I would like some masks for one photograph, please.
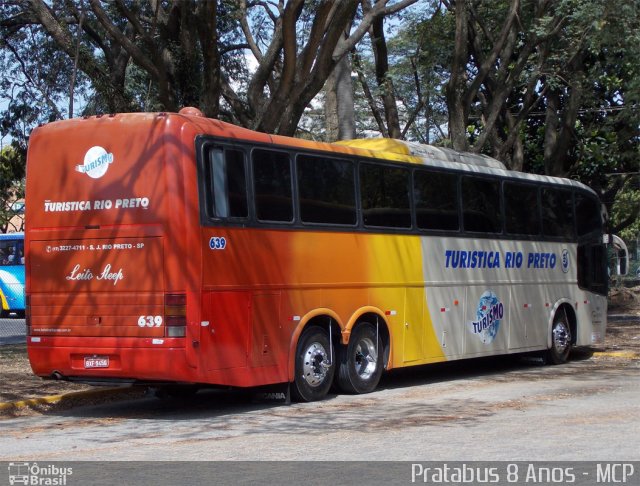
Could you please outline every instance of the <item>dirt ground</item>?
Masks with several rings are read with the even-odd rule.
[[[0,403],[58,394],[89,389],[91,386],[62,381],[44,380],[32,374],[26,352],[26,344],[0,346]],[[597,351],[605,351],[602,355],[596,354],[594,359],[611,359],[610,353],[618,354],[623,360],[626,355],[630,359],[637,359],[640,354],[640,286],[630,289],[625,288],[613,289],[610,294],[609,317],[605,346]]]

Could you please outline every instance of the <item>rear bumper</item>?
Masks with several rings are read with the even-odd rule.
[[[32,369],[36,375],[43,377],[55,376],[64,378],[101,379],[109,378],[127,380],[196,381],[195,369],[189,366],[187,362],[184,339],[176,338],[86,338],[35,336],[28,336],[27,341],[28,354]],[[87,358],[107,358],[108,366],[87,368]]]

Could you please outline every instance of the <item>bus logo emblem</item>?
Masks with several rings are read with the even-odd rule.
[[[501,322],[504,316],[504,306],[493,291],[487,290],[480,297],[477,309],[475,320],[468,323],[469,330],[480,339],[485,344],[490,344],[495,340],[499,330]]]
[[[105,175],[109,166],[114,161],[114,156],[112,153],[108,153],[103,147],[95,146],[89,149],[85,155],[83,165],[76,165],[75,170],[78,172],[83,173],[94,179],[98,179]]]
[[[568,273],[569,269],[569,263],[570,261],[569,256],[569,252],[566,248],[562,250],[561,263],[561,268],[564,273]]]

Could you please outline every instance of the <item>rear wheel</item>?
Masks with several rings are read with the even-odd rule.
[[[307,402],[319,400],[325,397],[331,387],[335,371],[335,360],[327,333],[321,327],[313,326],[305,330],[301,336],[297,347],[295,363],[295,376],[292,388],[292,393],[294,400]]]
[[[551,348],[547,350],[546,358],[548,363],[553,364],[562,364],[567,362],[572,346],[572,337],[570,324],[565,313],[558,312],[555,317],[551,332]]]
[[[341,390],[348,393],[368,393],[375,390],[379,382],[383,369],[383,357],[381,342],[374,326],[369,323],[362,323],[356,326],[350,337],[348,345],[342,348],[340,354],[340,365],[338,375],[338,383]]]

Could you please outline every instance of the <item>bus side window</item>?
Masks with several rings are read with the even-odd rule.
[[[578,287],[598,293],[606,296],[608,284],[607,259],[606,247],[599,242],[594,244],[582,244],[578,245],[577,258],[577,269]]]
[[[410,188],[409,171],[403,168],[380,166],[372,164],[362,163],[360,169],[361,199],[364,225],[371,227],[411,228],[411,214],[409,196]]]
[[[541,230],[539,206],[538,201],[538,190],[537,186],[526,184],[510,182],[504,182],[505,219],[506,232],[511,235],[539,235]]]
[[[210,196],[209,201],[209,215],[216,218],[246,218],[248,213],[245,166],[243,153],[239,150],[216,148],[209,151],[209,163],[208,172]]]
[[[578,236],[584,236],[594,232],[600,233],[602,230],[601,204],[595,196],[575,192],[576,217],[576,221]]]
[[[303,223],[347,225],[356,225],[355,178],[354,163],[349,161],[306,155],[297,155],[297,172],[300,214]]]
[[[569,238],[574,238],[573,213],[573,200],[571,191],[567,190],[552,188],[544,188],[542,191],[542,214],[543,232],[545,236]]]
[[[254,149],[252,153],[252,162],[256,217],[261,221],[284,222],[293,222],[293,214],[292,181],[290,160],[287,153],[272,150]]]
[[[502,213],[500,201],[500,181],[466,176],[462,178],[462,182],[463,226],[465,231],[488,233],[502,233]]]
[[[426,230],[446,230],[455,231],[459,230],[458,199],[458,176],[454,174],[427,170],[416,170],[414,174],[414,195],[417,227]]]

